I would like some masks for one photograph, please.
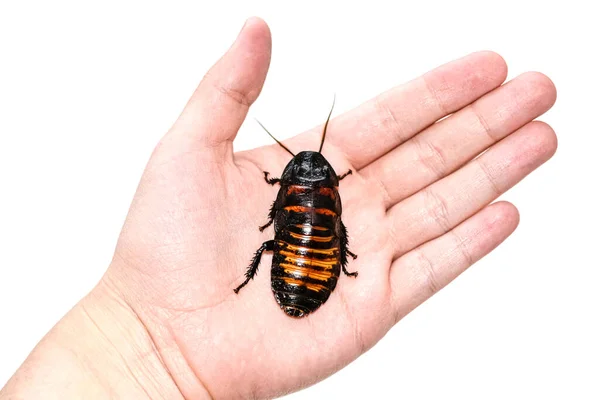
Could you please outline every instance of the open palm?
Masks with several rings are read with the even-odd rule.
[[[278,177],[291,156],[276,145],[233,154],[232,142],[252,102],[257,98],[265,78],[270,58],[270,34],[264,22],[255,18],[248,22],[234,45],[206,76],[175,125],[156,148],[142,179],[118,244],[114,261],[102,282],[120,292],[145,325],[163,361],[184,395],[192,397],[205,393],[217,398],[271,397],[309,385],[338,370],[375,344],[396,322],[508,237],[518,224],[518,211],[507,202],[489,203],[553,155],[557,141],[551,128],[542,122],[530,122],[553,105],[556,90],[548,78],[538,73],[527,73],[500,87],[506,76],[505,62],[493,52],[476,53],[441,67],[413,81],[382,94],[358,108],[331,121],[323,152],[338,174],[352,168],[353,174],[340,183],[344,222],[349,229],[350,249],[359,256],[347,267],[360,273],[356,279],[342,274],[329,300],[308,318],[292,319],[279,310],[270,288],[270,255],[265,252],[257,277],[236,295],[232,290],[242,282],[250,257],[263,242],[273,237],[272,227],[260,233],[257,227],[267,222],[267,211],[279,188],[265,184],[262,170]],[[322,126],[284,142],[294,151],[317,150]]]

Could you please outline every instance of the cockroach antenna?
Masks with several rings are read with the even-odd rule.
[[[326,133],[329,121],[333,111],[335,104],[336,97],[334,93],[334,95],[333,102],[331,108],[324,126],[321,143],[320,144],[319,151],[317,152],[321,153],[326,135]]]
[[[277,144],[287,151],[289,153],[294,157],[295,157],[295,154],[291,151],[276,138],[271,134],[261,122],[257,119],[255,119],[257,123],[261,126],[270,137],[277,142]]]

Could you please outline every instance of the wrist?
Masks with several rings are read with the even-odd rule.
[[[103,280],[92,292],[78,303],[40,342],[0,393],[0,398],[38,398],[43,394],[43,398],[164,398],[175,399],[183,397],[165,366],[146,328],[133,311]]]

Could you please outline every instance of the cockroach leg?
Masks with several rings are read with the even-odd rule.
[[[338,176],[338,180],[340,180],[340,181],[346,177],[347,176],[352,174],[352,170],[350,169],[345,173],[343,174]]]
[[[265,250],[270,251],[274,250],[274,246],[275,240],[270,240],[263,243],[261,247],[257,250],[252,260],[250,265],[245,273],[246,277],[245,281],[234,290],[236,294],[256,275],[262,254]]]
[[[273,219],[271,219],[264,225],[259,227],[259,231],[262,232],[273,223]]]
[[[347,254],[348,254],[354,259],[356,259],[358,256],[349,250],[346,250]]]
[[[347,229],[341,220],[340,223],[341,227],[340,236],[340,240],[341,262],[342,270],[346,276],[350,276],[357,277],[359,272],[348,272],[346,266],[348,261],[347,256],[349,255],[355,259],[357,258],[357,255],[352,252],[348,249],[348,238]]]
[[[353,272],[348,272],[348,271],[343,263],[342,265],[342,269],[345,275],[355,277],[359,276],[357,271]]]
[[[265,182],[271,185],[275,185],[275,184],[280,182],[280,179],[278,178],[269,178],[269,172],[265,171],[263,171],[264,175]]]

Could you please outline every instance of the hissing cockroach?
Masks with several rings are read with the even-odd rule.
[[[316,310],[325,303],[336,286],[341,269],[346,275],[356,277],[358,272],[348,272],[346,268],[348,256],[358,257],[348,250],[348,237],[346,228],[341,220],[342,208],[341,201],[338,191],[339,181],[351,174],[351,170],[340,176],[336,175],[334,169],[321,153],[326,134],[327,126],[333,110],[333,105],[324,126],[319,152],[304,151],[295,155],[267,131],[270,136],[283,148],[294,157],[286,166],[280,178],[269,178],[269,173],[264,171],[264,180],[271,185],[280,184],[280,189],[268,215],[268,223],[259,228],[261,232],[274,222],[275,239],[264,242],[256,252],[245,275],[247,279],[233,291],[237,293],[256,275],[263,251],[274,251],[271,270],[271,285],[276,301],[287,315],[298,318],[303,317]]]

